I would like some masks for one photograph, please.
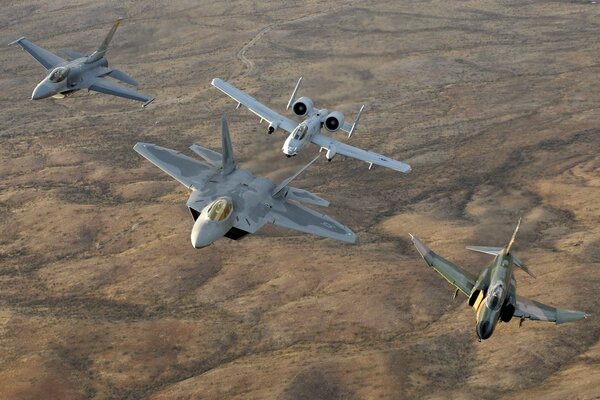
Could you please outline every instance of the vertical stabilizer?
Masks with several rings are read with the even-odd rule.
[[[108,46],[112,39],[116,31],[122,20],[122,18],[118,18],[114,23],[111,29],[97,50],[92,53],[88,58],[87,63],[94,62],[104,57],[107,50]]]
[[[221,173],[225,175],[229,174],[235,170],[236,168],[232,146],[227,120],[225,114],[222,115],[221,122],[222,148],[222,169]]]
[[[519,229],[521,221],[521,218],[519,218],[517,225],[515,230],[507,247],[506,253],[510,253],[510,251],[515,241],[517,233]]]

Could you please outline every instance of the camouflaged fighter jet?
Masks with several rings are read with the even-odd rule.
[[[118,19],[98,49],[88,56],[73,50],[64,50],[65,55],[71,59],[66,60],[36,45],[23,37],[9,44],[11,45],[18,44],[29,53],[48,71],[48,75],[37,85],[32,94],[32,101],[50,97],[63,98],[72,94],[81,89],[86,89],[143,102],[143,108],[155,99],[120,85],[106,78],[110,77],[134,86],[139,85],[136,81],[120,70],[108,67],[108,62],[105,56],[108,46],[114,34],[122,19]]]
[[[353,135],[365,105],[361,107],[353,124],[346,121],[343,114],[337,111],[331,112],[325,109],[317,109],[310,98],[304,97],[294,100],[303,77],[300,77],[288,103],[286,109],[292,108],[293,113],[297,116],[305,119],[301,122],[297,123],[281,115],[262,104],[252,97],[228,83],[216,78],[212,80],[211,84],[238,102],[238,107],[243,105],[263,120],[269,122],[268,133],[272,134],[276,129],[280,129],[289,134],[282,148],[283,153],[288,157],[294,156],[304,147],[306,143],[310,142],[320,147],[320,151],[326,150],[326,157],[329,162],[338,154],[367,162],[370,170],[373,164],[389,168],[400,172],[407,173],[412,169],[409,165],[374,152],[364,150],[336,140],[320,132],[323,127],[330,132],[341,130],[348,133],[348,139]]]
[[[449,261],[439,256],[424,245],[416,236],[410,235],[415,246],[426,263],[456,287],[454,298],[460,292],[468,297],[468,304],[476,310],[476,333],[480,341],[489,338],[492,334],[499,321],[508,322],[514,317],[520,318],[519,327],[525,319],[547,321],[551,321],[557,324],[579,320],[589,316],[584,312],[558,309],[538,302],[521,297],[516,294],[516,281],[512,271],[514,265],[534,277],[524,263],[511,252],[521,220],[518,224],[508,245],[503,248],[499,247],[467,246],[466,249],[495,256],[494,260],[484,268],[478,278]]]
[[[299,202],[327,207],[329,202],[307,191],[289,186],[290,182],[316,161],[317,157],[295,174],[277,186],[268,179],[254,176],[250,171],[237,168],[234,158],[227,122],[224,115],[222,121],[222,154],[194,144],[189,148],[204,159],[205,163],[172,150],[152,144],[138,143],[133,147],[138,153],[192,191],[187,203],[192,216],[195,221],[191,233],[191,243],[196,248],[201,248],[209,245],[223,236],[236,240],[256,231],[267,223],[303,232],[351,243],[355,243],[356,237],[352,231],[327,216],[316,212],[299,204]]]

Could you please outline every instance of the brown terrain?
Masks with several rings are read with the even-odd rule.
[[[88,53],[96,48],[117,16],[126,18],[109,48],[108,61],[140,81],[140,91],[157,97],[146,110],[139,103],[84,91],[64,100],[30,101],[31,91],[44,74],[43,68],[18,47],[1,46],[0,156],[0,399],[518,399],[600,399],[600,32],[600,5],[589,1],[340,1],[324,2],[190,1],[118,1],[3,1],[0,17],[0,43],[7,43],[22,35],[50,50],[73,49]],[[228,112],[238,164],[278,181],[315,156],[314,145],[292,160],[281,155],[284,134],[266,135],[266,126],[210,85],[212,77],[225,78],[281,113],[299,75],[306,77],[300,94],[310,96],[318,106],[343,111],[351,121],[362,103],[368,104],[360,126],[349,142],[411,163],[414,171],[406,175],[341,158],[320,160],[294,183],[332,201],[327,213],[355,230],[360,240],[355,247],[270,226],[238,242],[223,239],[203,250],[192,249],[189,236],[193,222],[184,204],[189,192],[131,149],[140,140],[185,151],[192,142],[219,149],[219,115]],[[558,326],[542,322],[501,324],[492,338],[479,344],[474,331],[475,315],[463,298],[452,299],[453,288],[425,265],[410,242],[408,232],[419,235],[431,248],[475,273],[491,258],[464,250],[465,244],[505,245],[519,216],[525,218],[515,250],[538,277],[516,271],[520,294],[553,305],[590,312],[591,319]]]

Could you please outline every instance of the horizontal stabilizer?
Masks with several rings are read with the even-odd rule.
[[[138,82],[129,76],[125,73],[117,69],[113,69],[108,75],[113,78],[131,85],[134,86],[138,86]]]
[[[466,246],[467,249],[473,251],[495,256],[497,256],[504,249],[500,247],[476,246]],[[535,276],[521,260],[515,255],[511,254],[513,261],[514,265],[521,269],[531,276],[535,278]]]
[[[323,207],[328,207],[330,203],[326,200],[306,190],[301,189],[292,187],[289,187],[287,192],[285,196],[288,199],[293,200],[304,203],[309,204],[315,205]]]
[[[482,253],[490,255],[497,256],[504,249],[500,247],[476,246],[466,246],[466,249],[473,251]]]
[[[222,156],[220,153],[195,144],[191,146],[190,145],[190,149],[204,159],[208,163],[216,168],[222,168]]]

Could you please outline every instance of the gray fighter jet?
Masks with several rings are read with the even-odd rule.
[[[133,147],[138,153],[192,191],[187,203],[192,216],[195,221],[191,233],[191,243],[196,248],[201,248],[209,245],[223,236],[237,240],[249,233],[254,233],[267,223],[303,232],[351,243],[355,243],[356,237],[351,230],[328,217],[303,206],[298,202],[328,207],[329,202],[307,191],[289,186],[289,183],[313,163],[317,158],[277,186],[267,179],[254,176],[250,171],[237,168],[234,158],[227,122],[224,115],[222,121],[222,154],[194,144],[189,148],[203,158],[205,162],[184,155],[177,151],[146,143],[138,143]]]
[[[518,267],[533,276],[524,263],[511,252],[520,224],[520,220],[508,245],[504,247],[467,246],[467,249],[495,256],[494,260],[483,269],[478,278],[449,261],[439,256],[428,248],[416,237],[410,235],[416,248],[427,264],[440,274],[449,282],[456,287],[454,298],[460,292],[468,297],[468,304],[476,310],[476,333],[480,341],[489,338],[492,334],[499,321],[508,322],[514,317],[520,318],[519,326],[525,319],[547,321],[551,321],[557,324],[579,320],[589,316],[584,312],[558,309],[538,302],[521,297],[516,294],[516,282],[513,272],[513,266]]]
[[[11,45],[18,44],[29,53],[47,70],[48,74],[36,87],[32,94],[32,101],[50,97],[61,98],[68,96],[81,89],[86,89],[143,102],[143,108],[155,99],[120,85],[105,77],[110,77],[137,87],[137,82],[122,71],[109,67],[105,55],[109,44],[122,19],[118,19],[98,49],[88,56],[72,50],[63,51],[71,60],[66,60],[36,45],[23,37],[9,44]]]

